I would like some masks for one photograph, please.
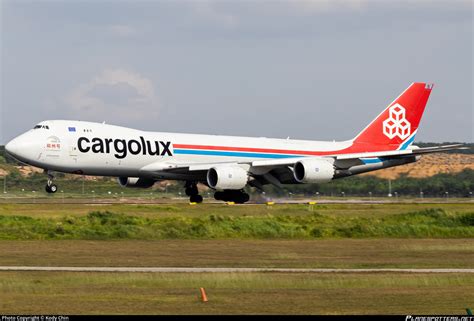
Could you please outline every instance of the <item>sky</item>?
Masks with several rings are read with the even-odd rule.
[[[435,84],[417,135],[416,141],[446,142],[451,141],[474,142],[473,77],[473,1],[457,0],[438,1],[422,0],[316,0],[296,1],[258,0],[223,1],[211,0],[189,1],[0,1],[0,82],[0,145],[46,119],[73,119],[105,122],[144,130],[319,140],[345,140],[353,138],[362,129],[412,82],[431,82]]]

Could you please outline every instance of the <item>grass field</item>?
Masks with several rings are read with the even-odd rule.
[[[186,202],[173,204],[99,204],[64,204],[57,201],[51,204],[14,204],[10,203],[0,204],[0,215],[6,215],[29,216],[37,218],[53,218],[68,215],[86,215],[93,211],[106,211],[128,215],[136,215],[142,217],[152,217],[179,216],[200,217],[207,214],[234,216],[263,216],[267,214],[278,215],[307,215],[312,212],[329,215],[375,218],[392,214],[400,214],[436,208],[451,212],[462,213],[474,212],[474,202],[452,203],[392,203],[370,204],[318,204],[312,207],[305,204],[277,204],[272,206],[260,205],[244,205],[230,206],[223,203],[211,204],[203,204],[192,206]]]
[[[254,273],[234,274],[230,273],[208,274],[86,273],[0,272],[0,313],[25,314],[79,314],[83,313],[94,314],[203,314],[417,314],[465,314],[465,308],[471,306],[474,301],[474,275],[455,275],[423,274],[419,275],[401,274],[314,274]],[[209,299],[207,303],[199,302],[199,287],[205,287]]]
[[[472,203],[442,204],[327,204],[310,207],[306,205],[257,205],[231,206],[214,204],[132,205],[117,205],[58,204],[0,204],[0,265],[64,266],[260,267],[317,268],[474,268],[474,212]],[[474,306],[474,274],[409,274],[395,273],[331,274],[309,273],[209,273],[189,274],[43,272],[0,272],[0,313],[29,314],[47,313],[52,314],[116,313],[121,314],[174,314],[178,313],[243,314],[273,313],[280,314],[464,314],[465,308]],[[205,287],[210,301],[204,304],[198,300],[199,287]]]
[[[28,241],[0,241],[0,265],[63,266],[92,266],[195,267],[276,267],[299,268],[474,268],[474,239],[348,239],[333,240],[167,240],[151,241],[129,240],[101,241],[72,240]]]
[[[472,204],[370,204],[366,205],[332,204],[311,206],[302,204],[280,205],[256,205],[234,206],[211,204],[204,204],[192,206],[184,204],[170,205],[106,205],[82,206],[63,204],[53,206],[46,204],[9,204],[0,206],[0,239],[25,239],[87,239],[91,240],[130,239],[150,240],[167,239],[283,239],[346,238],[469,238],[474,237],[474,212]]]

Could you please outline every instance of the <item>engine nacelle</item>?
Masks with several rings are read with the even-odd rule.
[[[333,179],[335,172],[334,165],[330,162],[325,160],[317,159],[308,159],[299,161],[294,165],[294,176],[296,180],[301,183],[323,183],[331,181]]]
[[[248,181],[248,172],[239,166],[234,166],[224,165],[222,166],[217,166],[209,169],[207,175],[207,182],[210,187],[217,190],[239,190],[245,187]]]
[[[135,177],[119,177],[118,179],[119,185],[123,187],[134,188],[148,188],[153,186],[155,182],[155,180],[151,179]]]

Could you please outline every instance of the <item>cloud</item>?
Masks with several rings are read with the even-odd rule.
[[[332,11],[351,10],[360,10],[367,9],[372,6],[384,7],[382,6],[391,7],[400,7],[413,8],[413,6],[426,5],[426,6],[434,4],[435,5],[470,5],[472,4],[471,0],[309,0],[287,1],[283,1],[310,13],[315,13]]]
[[[234,27],[237,23],[237,19],[235,15],[230,13],[219,10],[217,4],[220,3],[210,0],[199,1],[192,4],[192,6],[194,13],[203,18],[222,26],[229,27]]]
[[[311,13],[320,12],[325,12],[335,10],[345,9],[352,10],[359,10],[365,8],[369,4],[370,0],[303,0],[290,3],[295,7]]]
[[[64,99],[69,111],[76,117],[99,121],[104,120],[110,122],[122,123],[132,121],[149,120],[158,117],[159,101],[155,93],[153,84],[150,80],[135,72],[129,71],[122,69],[116,69],[112,70],[105,70],[87,82],[80,85],[71,91]]]
[[[131,37],[136,35],[137,33],[136,29],[128,25],[111,25],[106,27],[106,31],[110,34],[114,36],[123,37]]]

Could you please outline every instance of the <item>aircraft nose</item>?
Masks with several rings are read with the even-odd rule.
[[[5,147],[6,152],[10,155],[16,159],[21,161],[25,161],[31,157],[32,152],[36,150],[32,141],[31,137],[25,134],[23,134],[11,140]]]
[[[18,155],[19,153],[20,147],[19,149],[19,144],[17,139],[14,139],[7,143],[7,144],[5,147],[6,152],[11,155],[14,156]]]
[[[41,153],[41,146],[30,133],[24,133],[8,142],[5,147],[6,152],[11,156],[16,159],[24,163],[28,163],[32,160],[37,158],[37,155]]]

